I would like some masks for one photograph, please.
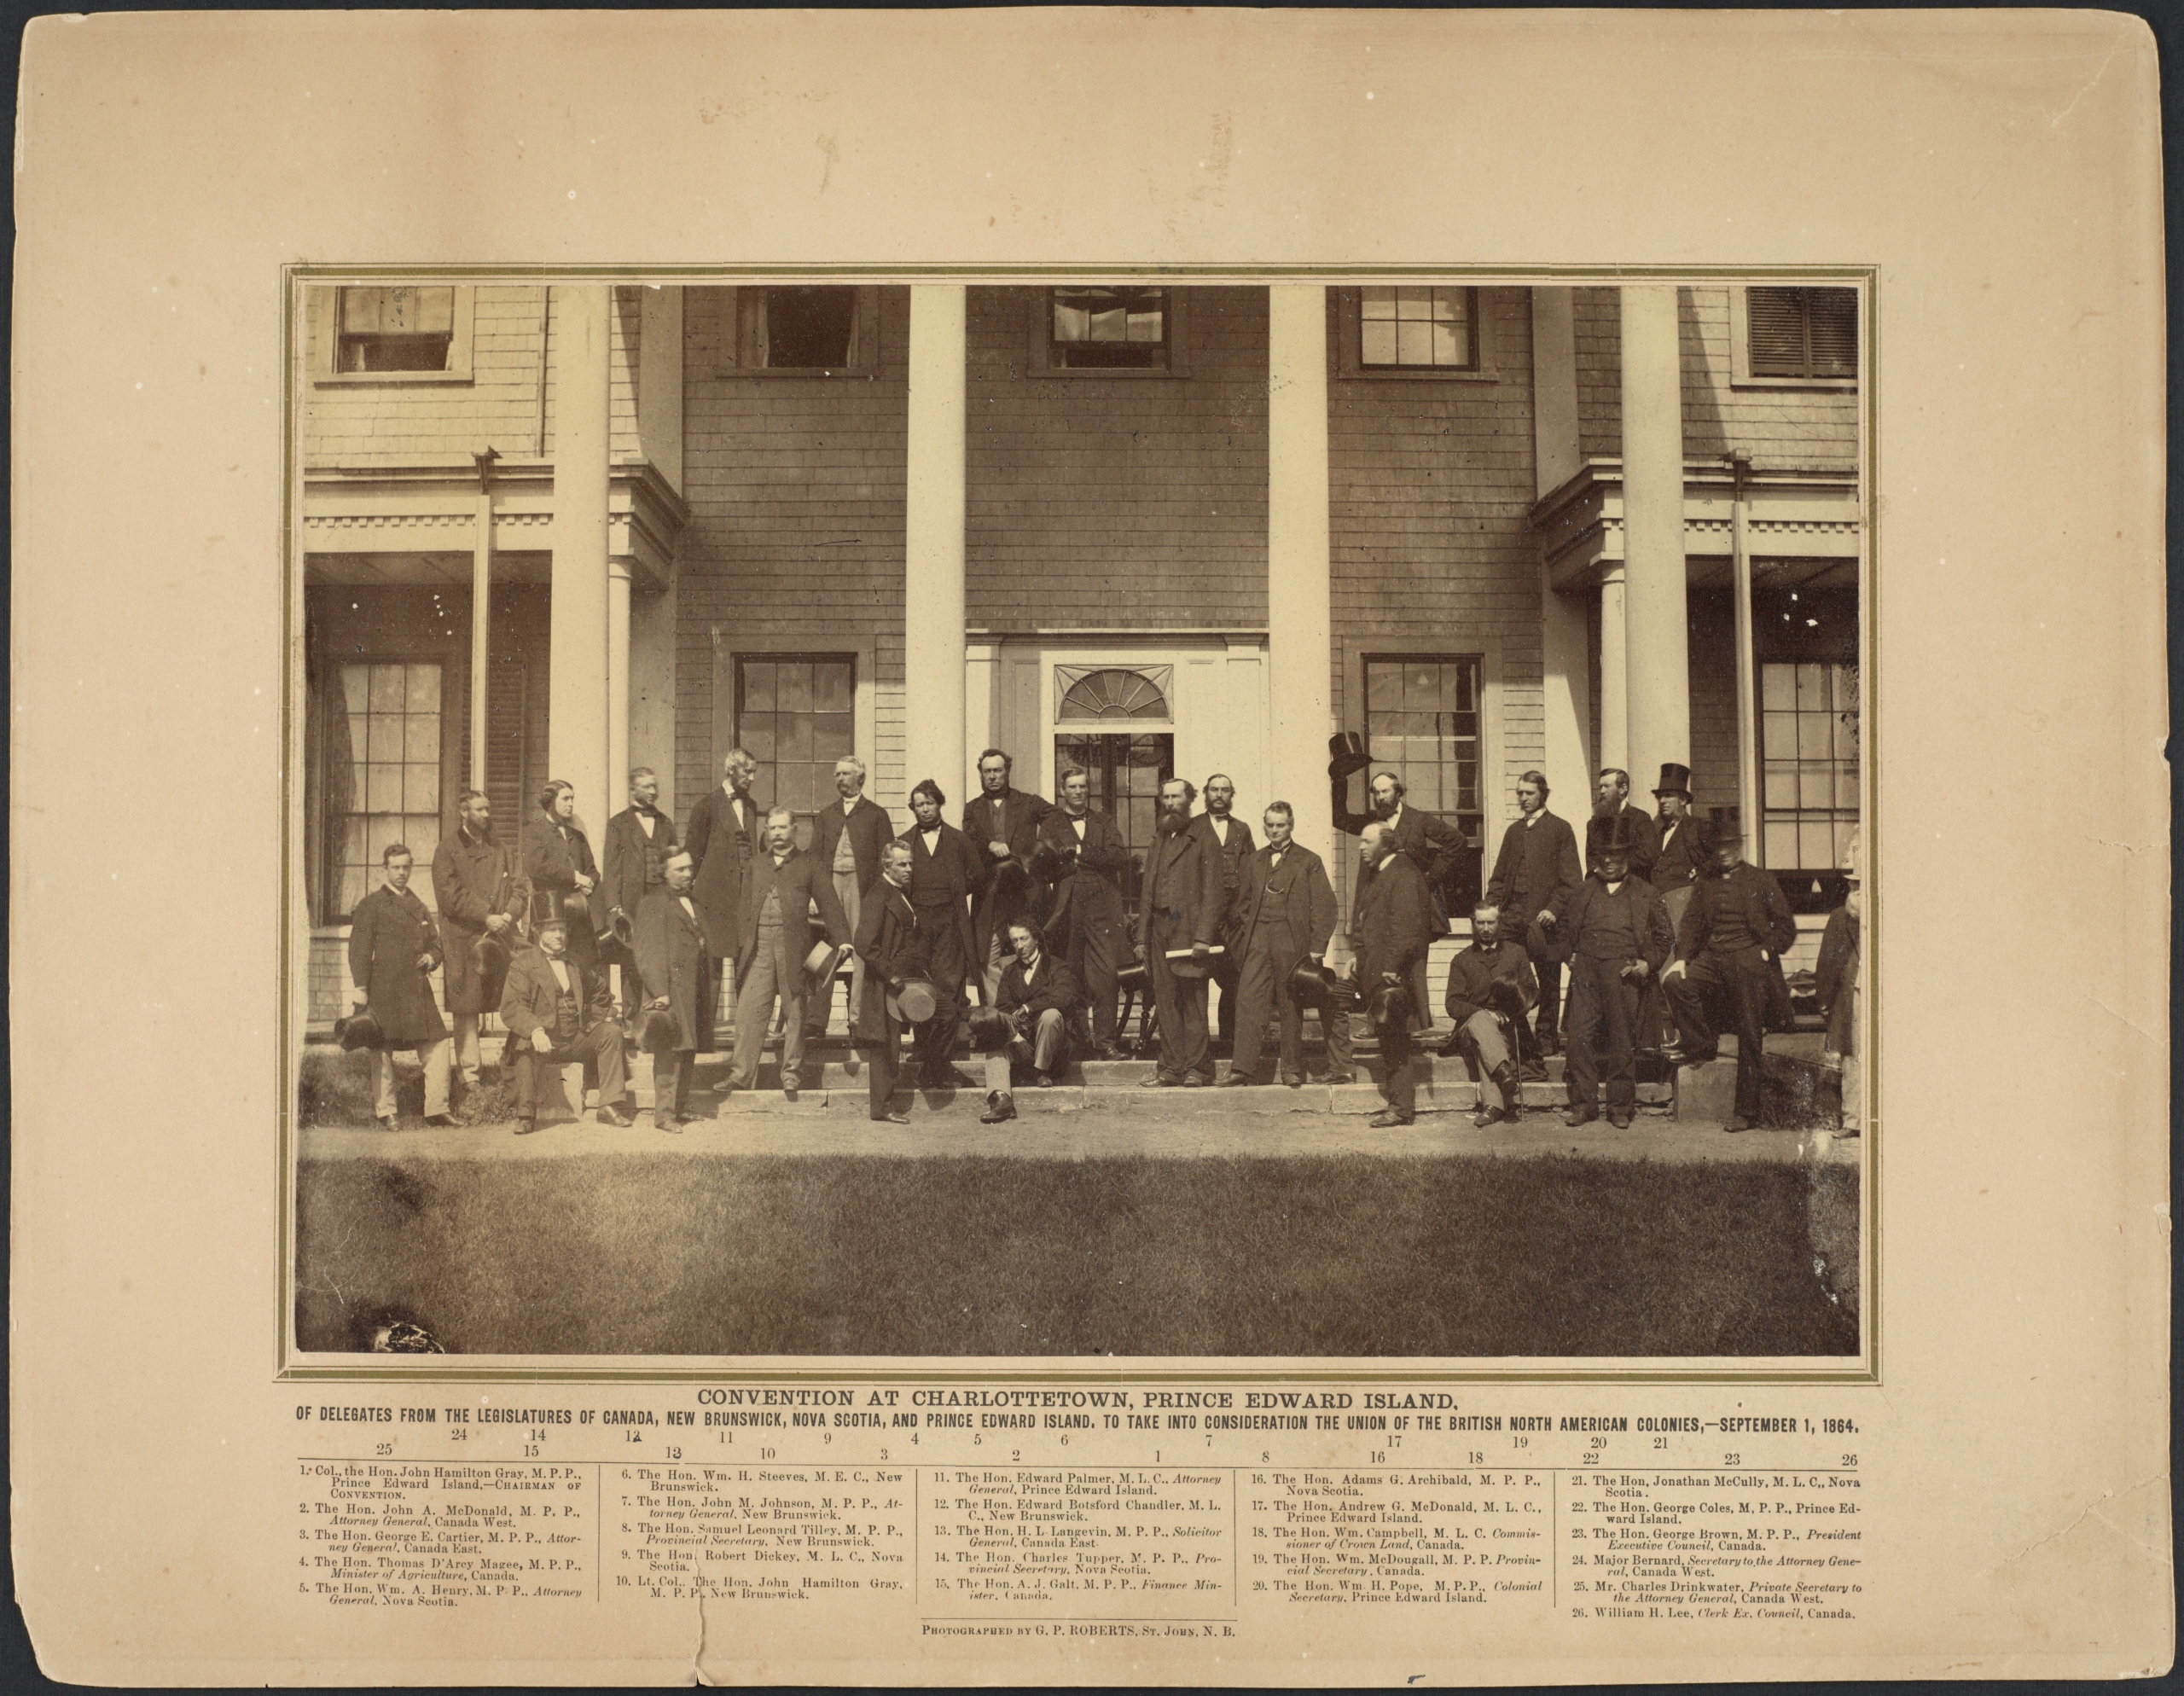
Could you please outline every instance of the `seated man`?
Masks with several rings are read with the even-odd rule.
[[[1455,1029],[1444,1053],[1466,1057],[1481,1086],[1473,1124],[1481,1129],[1503,1119],[1514,1124],[1520,1117],[1519,1058],[1511,1047],[1510,1033],[1524,1030],[1526,1016],[1537,1000],[1537,977],[1521,944],[1501,939],[1499,909],[1484,902],[1474,908],[1472,943],[1450,962],[1445,1006]],[[1485,1084],[1499,1086],[1499,1110],[1489,1105]]]
[[[568,955],[569,920],[552,912],[535,921],[537,947],[515,955],[509,967],[499,1011],[508,1032],[502,1071],[514,1070],[518,1107],[517,1136],[537,1132],[542,1071],[578,1062],[596,1062],[600,1083],[600,1122],[626,1128],[634,1122],[623,1105],[626,1093],[623,1033],[602,972],[590,974]]]
[[[1726,1011],[1733,1020],[1738,1047],[1734,1113],[1724,1130],[1736,1134],[1758,1124],[1763,1099],[1763,1037],[1771,1010],[1786,1015],[1787,990],[1782,981],[1780,955],[1796,942],[1796,925],[1774,876],[1743,862],[1741,832],[1729,826],[1717,832],[1715,845],[1716,875],[1698,884],[1677,932],[1674,961],[1662,977],[1681,1036],[1682,1049],[1669,1055],[1677,1065],[1702,1065],[1717,1057],[1717,1016]]]
[[[987,1060],[988,1106],[980,1122],[998,1124],[1014,1118],[1013,1087],[1014,1065],[1029,1065],[1037,1087],[1048,1088],[1068,1060],[1068,1026],[1081,1001],[1076,979],[1066,962],[1043,950],[1038,927],[1022,919],[1009,922],[1007,938],[1014,957],[1002,971],[995,1006],[1014,1030],[1007,1047],[990,1054]]]

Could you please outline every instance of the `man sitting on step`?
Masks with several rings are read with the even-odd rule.
[[[1520,1117],[1519,1058],[1512,1044],[1512,1034],[1521,1030],[1539,992],[1536,975],[1522,944],[1501,938],[1499,909],[1483,902],[1474,909],[1472,943],[1450,961],[1445,1006],[1455,1029],[1443,1054],[1466,1058],[1479,1086],[1474,1125],[1483,1129],[1502,1119],[1514,1124]],[[1489,1089],[1499,1089],[1500,1106],[1490,1105]]]
[[[1016,1065],[1029,1066],[1035,1086],[1048,1088],[1069,1060],[1068,1026],[1081,1001],[1077,983],[1066,961],[1043,950],[1039,927],[1020,918],[1008,924],[1008,938],[1014,957],[1002,972],[995,1006],[1014,1030],[1007,1044],[987,1057],[988,1106],[980,1122],[996,1124],[1014,1118],[1014,1071]]]

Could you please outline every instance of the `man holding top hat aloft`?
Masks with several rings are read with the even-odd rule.
[[[697,1052],[709,1044],[715,1023],[718,984],[717,960],[702,913],[694,900],[694,864],[687,851],[671,850],[662,864],[663,886],[645,896],[637,909],[633,938],[634,971],[642,979],[645,1001],[639,1039],[653,1057],[653,1128],[677,1135],[688,1118],[687,1098]]]

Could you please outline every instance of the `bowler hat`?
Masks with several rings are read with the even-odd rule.
[[[646,1052],[658,1054],[675,1050],[680,1032],[680,1023],[670,1008],[657,1007],[649,1009],[644,1015],[640,1031],[640,1046]]]
[[[1372,991],[1368,1005],[1367,1014],[1368,1020],[1377,1031],[1384,1032],[1398,1028],[1408,1028],[1414,1009],[1412,998],[1408,990],[1401,984],[1383,984]]]
[[[968,1023],[969,1043],[973,1052],[985,1054],[1000,1052],[1008,1047],[1015,1034],[1014,1027],[1008,1016],[994,1008],[982,1006],[973,1012]]]
[[[361,1049],[376,1049],[384,1044],[384,1031],[376,1019],[367,1008],[336,1021],[334,1034],[346,1052]]]
[[[1670,762],[1663,764],[1658,786],[1652,792],[1656,798],[1671,794],[1681,795],[1687,803],[1691,799],[1689,782],[1690,771],[1687,766]]]
[[[610,915],[607,926],[598,932],[597,939],[601,942],[613,941],[625,948],[631,946],[633,942],[633,926],[626,914],[618,910]]]
[[[1299,960],[1288,978],[1288,987],[1291,998],[1298,1007],[1325,1010],[1330,1002],[1330,979],[1327,970],[1308,955]]]
[[[804,964],[810,986],[816,990],[829,984],[842,958],[848,951],[847,948],[821,943],[814,945],[806,956]]]
[[[931,984],[924,979],[909,979],[886,997],[890,1011],[905,1022],[915,1025],[924,1024],[932,1018],[937,1009],[937,1001]]]
[[[582,892],[572,890],[561,896],[559,904],[561,914],[570,920],[588,920],[590,910],[588,897]]]

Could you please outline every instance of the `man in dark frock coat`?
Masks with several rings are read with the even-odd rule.
[[[1112,817],[1089,805],[1089,777],[1081,770],[1066,773],[1060,785],[1061,802],[1039,826],[1039,842],[1059,863],[1045,928],[1048,945],[1067,963],[1088,1001],[1092,1054],[1103,1060],[1119,1058],[1115,1044],[1118,972],[1130,954],[1126,901],[1116,880],[1131,868],[1130,853]]]
[[[634,926],[645,898],[665,886],[665,867],[668,857],[677,850],[677,835],[672,819],[657,809],[659,784],[651,768],[636,767],[628,774],[630,806],[610,818],[607,829],[601,904],[608,921],[619,913]],[[624,1023],[633,1022],[646,997],[641,972],[632,949],[610,938],[599,944],[600,961],[622,970],[621,1002]]]
[[[742,929],[743,902],[752,860],[760,843],[764,814],[751,795],[758,772],[758,761],[739,746],[725,756],[723,782],[697,800],[686,822],[681,842],[691,852],[695,869],[694,898],[704,915],[708,932],[726,960],[731,959]]]
[[[1054,810],[1040,795],[1013,789],[1013,758],[1002,750],[989,747],[978,760],[983,792],[964,807],[962,831],[979,856],[983,873],[973,930],[977,952],[973,962],[981,974],[985,1002],[992,1005],[1002,971],[1009,957],[1005,926],[1016,918],[1043,916],[1044,892],[1031,878],[1029,870],[1040,824]],[[1013,863],[1024,870],[1024,880],[998,877],[1002,867]]]
[[[671,850],[663,865],[663,886],[645,897],[636,913],[632,948],[647,1009],[663,1008],[672,1015],[677,1031],[670,1047],[653,1050],[653,1126],[662,1132],[678,1133],[688,1118],[687,1098],[697,1052],[709,1046],[715,1025],[718,976],[715,950],[693,896],[694,866],[687,851]]]
[[[479,1073],[479,1020],[498,1008],[508,961],[522,942],[518,927],[528,909],[531,892],[516,851],[492,835],[490,799],[481,792],[469,791],[460,801],[458,831],[443,837],[434,854],[432,877],[446,951],[444,987],[447,1010],[454,1023],[454,1064],[466,1089],[476,1087]],[[497,958],[480,959],[480,945],[489,935],[497,943]]]
[[[434,920],[417,895],[408,887],[415,860],[406,845],[393,843],[382,852],[383,886],[363,897],[351,915],[348,952],[353,1008],[368,1008],[380,1027],[381,1039],[375,1054],[375,1115],[382,1128],[392,1130],[395,1124],[393,1052],[415,1050],[425,1071],[425,1122],[434,1126],[449,1125],[450,1048],[448,1032],[433,995],[429,973],[440,962],[441,942]]]
[[[887,843],[877,858],[881,871],[860,913],[854,944],[863,970],[856,1031],[868,1071],[868,1113],[873,1122],[907,1124],[908,1118],[894,1110],[892,1101],[900,1072],[900,1041],[905,1022],[892,999],[909,978],[926,978],[930,973],[919,916],[908,895],[913,851],[906,841]]]
[[[982,885],[981,855],[966,835],[944,822],[944,794],[932,780],[926,779],[911,791],[912,823],[897,839],[909,845],[912,866],[907,889],[925,944],[936,1004],[935,1014],[920,1029],[914,1058],[925,1088],[945,1088],[973,1081],[954,1067],[954,1054],[965,981],[976,969],[977,955],[969,898]]]
[[[1537,974],[1539,991],[1536,1037],[1540,1054],[1552,1054],[1559,1049],[1563,964],[1569,950],[1554,932],[1551,916],[1557,903],[1567,900],[1584,875],[1575,833],[1569,822],[1548,810],[1548,780],[1537,770],[1522,773],[1514,787],[1519,816],[1507,827],[1483,897],[1500,912],[1502,933],[1523,946]],[[1544,1077],[1544,1066],[1535,1066],[1533,1075]]]

